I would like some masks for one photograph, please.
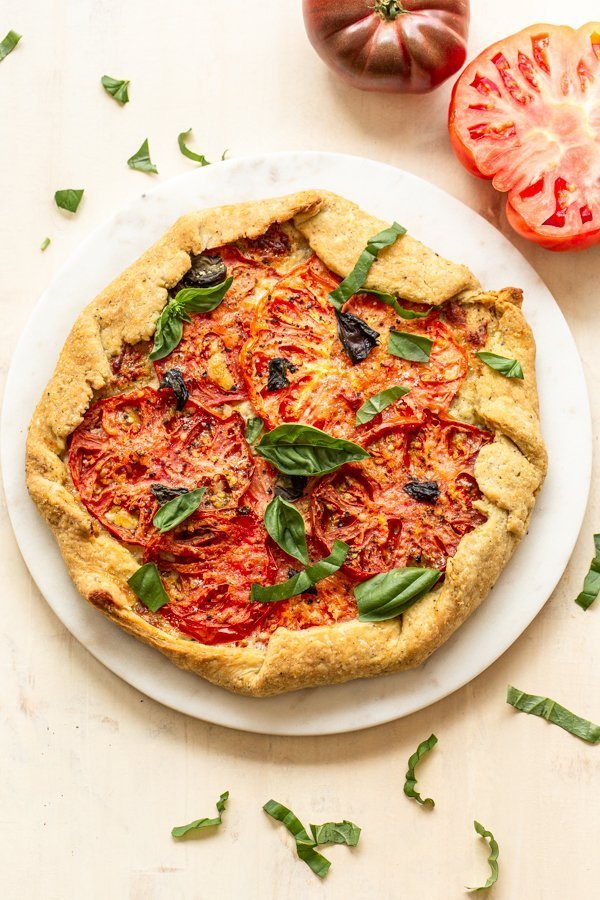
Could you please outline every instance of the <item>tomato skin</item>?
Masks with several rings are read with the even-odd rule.
[[[352,86],[368,91],[411,93],[424,93],[432,90],[460,69],[465,61],[470,13],[470,0],[372,0],[302,0],[305,25],[310,42],[326,64]]]
[[[488,47],[465,68],[454,86],[449,109],[448,127],[452,149],[463,166],[474,176],[492,181],[497,190],[507,193],[506,216],[513,229],[524,238],[552,251],[579,251],[600,243],[600,26],[599,22],[591,22],[576,30],[566,26],[535,24]]]

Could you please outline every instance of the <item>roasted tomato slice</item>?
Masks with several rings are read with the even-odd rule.
[[[179,630],[205,644],[225,643],[242,640],[258,627],[261,621],[273,612],[271,605],[250,601],[251,583],[268,584],[273,582],[277,568],[266,545],[267,533],[259,519],[251,511],[234,509],[215,512],[202,509],[170,532],[156,537],[146,550],[146,559],[157,563],[171,602],[161,608],[160,615]]]
[[[330,549],[335,539],[344,540],[351,548],[344,570],[355,577],[366,578],[395,567],[426,566],[444,570],[448,559],[454,555],[462,537],[484,521],[485,517],[473,507],[473,502],[481,496],[473,475],[476,458],[481,448],[493,439],[493,435],[476,427],[426,412],[423,420],[415,420],[382,425],[368,436],[368,448],[372,457],[359,464],[349,464],[321,480],[312,491],[311,504],[313,532],[326,548]]]
[[[534,25],[491,46],[466,67],[455,85],[450,106],[449,127],[452,146],[459,159],[472,174],[493,180],[495,189],[508,193],[506,209],[509,222],[523,236],[551,250],[578,250],[600,242],[600,22],[586,24],[577,30],[564,26]]]
[[[172,391],[147,388],[98,401],[92,405],[70,439],[69,462],[71,475],[84,505],[110,532],[124,541],[144,545],[155,530],[150,523],[158,505],[150,488],[155,484],[192,489],[204,485],[208,488],[202,502],[217,507],[235,506],[250,483],[253,465],[244,436],[244,422],[237,413],[226,419],[219,418],[189,399],[182,413],[176,410],[176,401]]]

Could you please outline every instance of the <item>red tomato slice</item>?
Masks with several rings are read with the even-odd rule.
[[[381,426],[369,435],[367,445],[372,456],[362,463],[348,464],[320,481],[313,490],[311,501],[313,533],[330,550],[335,539],[345,541],[351,548],[344,570],[355,577],[363,579],[396,567],[423,566],[444,570],[448,558],[454,555],[462,537],[486,519],[473,506],[473,501],[481,496],[473,475],[475,462],[481,447],[493,440],[493,434],[467,424],[440,418],[427,412],[424,419],[392,423]],[[417,499],[405,490],[408,483],[435,483],[439,493],[432,503]]]
[[[174,394],[169,390],[157,391],[150,387],[101,400],[92,405],[71,438],[69,460],[71,475],[84,505],[112,534],[127,542],[144,545],[155,530],[151,523],[158,506],[150,488],[154,484],[191,489],[204,485],[208,488],[202,501],[222,508],[235,505],[250,483],[253,464],[244,436],[244,421],[237,413],[223,420],[189,400],[181,413],[176,411]]]
[[[492,180],[496,189],[508,193],[506,209],[509,222],[521,235],[551,250],[579,250],[600,242],[600,23],[591,22],[577,30],[564,26],[534,25],[491,46],[470,63],[456,82],[450,106],[449,127],[452,146],[458,158],[472,174]]]

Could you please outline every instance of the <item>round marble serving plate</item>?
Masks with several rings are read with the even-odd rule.
[[[587,500],[591,470],[591,424],[585,382],[575,345],[558,305],[533,269],[502,235],[475,212],[431,184],[393,167],[361,158],[330,153],[292,152],[227,161],[194,171],[154,188],[95,231],[68,260],[38,303],[16,349],[7,382],[3,414],[2,458],[8,507],[20,549],[36,583],[61,621],[98,660],[134,687],[170,707],[206,721],[253,732],[288,735],[328,734],[362,729],[405,716],[440,699],[464,685],[495,661],[520,635],[546,602],[565,568],[578,535]],[[398,220],[415,236],[448,258],[467,264],[488,289],[517,285],[525,290],[525,311],[538,345],[538,374],[543,430],[550,457],[550,471],[535,508],[530,530],[488,598],[458,632],[419,669],[390,676],[262,699],[235,696],[175,667],[159,653],[131,637],[104,618],[80,597],[69,577],[53,537],[27,494],[24,476],[25,435],[28,422],[50,376],[63,343],[78,313],[105,285],[132,262],[182,214],[198,208],[273,196],[309,188],[326,188],[346,196],[386,221]]]

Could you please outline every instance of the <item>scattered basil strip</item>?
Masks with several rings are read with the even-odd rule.
[[[335,573],[343,564],[349,551],[348,545],[341,541],[335,540],[333,545],[332,552],[326,557],[318,562],[295,574],[285,582],[269,586],[253,584],[251,590],[251,600],[259,602],[276,602],[300,595],[308,591],[313,585]]]
[[[378,342],[379,333],[373,329],[361,318],[352,314],[342,312],[336,309],[337,328],[338,336],[345,351],[354,365],[366,359]]]
[[[297,856],[305,862],[318,877],[323,878],[327,873],[332,864],[326,858],[314,850],[315,842],[307,833],[299,819],[286,807],[273,799],[264,804],[263,809],[269,816],[282,823],[295,839]]]
[[[376,415],[409,392],[411,389],[403,386],[393,386],[376,394],[362,404],[356,414],[356,425],[362,425],[371,421]]]
[[[368,452],[358,445],[346,440],[335,438],[315,427],[296,423],[287,423],[278,426],[263,436],[256,449],[258,453],[270,462],[280,471],[290,475],[317,476],[333,471],[345,463],[360,460],[369,456]]]
[[[357,585],[354,590],[360,621],[373,622],[385,621],[398,616],[404,612],[433,587],[442,575],[438,569],[410,567],[393,569],[385,573],[381,573]]]
[[[123,105],[129,102],[128,89],[130,82],[129,80],[118,80],[106,75],[101,77],[101,83],[107,93],[115,99],[119,103]]]
[[[234,278],[230,277],[219,284],[202,288],[185,288],[181,290],[166,304],[157,320],[153,348],[149,358],[154,361],[159,360],[169,355],[177,346],[181,340],[183,333],[183,321],[190,321],[190,313],[205,313],[213,310],[221,303]]]
[[[339,310],[347,300],[361,289],[367,279],[370,269],[381,250],[395,243],[398,238],[406,233],[406,229],[394,222],[391,226],[369,239],[366,248],[360,255],[353,269],[334,291],[329,294],[329,298],[332,304]]]
[[[0,62],[13,51],[20,40],[22,36],[14,31],[10,30],[0,44]]]
[[[211,164],[204,155],[195,153],[188,148],[185,142],[186,140],[192,132],[192,127],[186,131],[179,134],[178,137],[178,144],[181,153],[187,158],[200,163],[202,167],[207,166]]]
[[[391,330],[389,335],[388,352],[392,355],[411,361],[427,363],[430,358],[430,353],[434,342],[428,338],[421,335]]]
[[[264,420],[260,417],[253,417],[247,420],[245,430],[245,438],[248,444],[253,444],[263,430]]]
[[[290,503],[281,497],[277,495],[267,506],[264,515],[264,523],[267,531],[273,540],[288,554],[308,566],[309,560],[306,539],[306,532],[304,520],[300,512]]]
[[[42,243],[40,247],[40,251],[44,252],[50,244],[52,240],[48,237],[46,237]]]
[[[155,563],[151,562],[140,567],[127,581],[128,584],[139,599],[149,609],[154,612],[158,611],[161,607],[170,602],[170,599],[165,589],[157,568]]]
[[[519,361],[501,356],[490,352],[482,351],[476,354],[478,358],[488,366],[499,373],[508,378],[524,379],[524,375],[521,364]]]
[[[229,791],[225,791],[220,797],[216,804],[218,815],[213,818],[202,818],[194,821],[186,825],[181,826],[177,826],[172,829],[171,833],[174,838],[180,838],[191,831],[207,827],[217,826],[222,824],[222,813],[224,812],[229,795]]]
[[[333,844],[344,844],[350,847],[357,846],[361,832],[361,828],[349,821],[345,820],[340,823],[329,822],[321,825],[310,825],[310,829],[316,845]]]
[[[419,761],[437,744],[438,740],[434,733],[429,738],[419,744],[416,751],[410,757],[408,761],[408,767],[405,778],[404,793],[407,797],[415,799],[419,803],[426,807],[433,808],[435,804],[434,800],[430,798],[423,799],[420,794],[416,791],[416,783],[415,768]]]
[[[168,501],[158,509],[153,518],[153,525],[158,529],[161,534],[169,531],[181,523],[196,511],[200,504],[206,487],[201,487],[195,490],[189,491]]]
[[[228,149],[225,149],[222,154],[221,157],[221,161],[223,161],[226,159],[226,155],[230,152],[229,151]]]
[[[371,294],[376,296],[385,304],[393,308],[396,313],[402,318],[408,320],[422,318],[426,317],[430,314],[432,307],[422,312],[409,309],[402,307],[395,296],[389,293],[384,292],[372,289],[363,289],[362,293]]]
[[[474,827],[477,833],[485,840],[489,840],[490,853],[488,860],[490,870],[490,874],[485,884],[479,887],[466,889],[471,892],[477,892],[488,889],[498,880],[499,870],[498,861],[499,851],[499,847],[492,833],[484,828],[480,823],[475,820]]]
[[[151,160],[148,142],[148,139],[145,139],[138,151],[127,160],[127,164],[130,168],[141,171],[158,174],[158,170]]]
[[[579,595],[574,600],[582,609],[587,610],[597,598],[600,592],[600,534],[594,534],[595,556],[590,565],[588,573],[586,574],[582,590]]]
[[[63,190],[56,191],[54,196],[57,207],[64,209],[75,214],[78,208],[84,193],[84,189],[65,189]]]
[[[528,694],[521,691],[512,686],[508,686],[506,702],[513,706],[517,710],[543,718],[549,722],[562,728],[571,734],[589,743],[594,744],[600,743],[600,726],[578,716],[549,698]]]

